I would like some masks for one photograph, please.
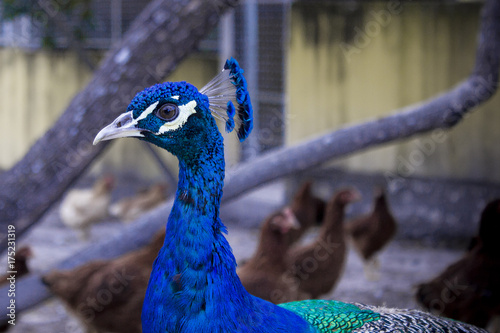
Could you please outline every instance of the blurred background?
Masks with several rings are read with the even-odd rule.
[[[225,134],[227,168],[281,148],[297,144],[348,125],[390,115],[409,105],[420,103],[452,88],[469,75],[474,65],[482,1],[299,1],[247,0],[222,15],[217,26],[164,81],[187,81],[200,88],[219,72],[225,59],[234,56],[245,71],[256,116],[255,130],[248,140],[241,145],[234,134]],[[480,215],[486,204],[500,196],[500,130],[500,98],[497,94],[465,117],[464,121],[449,130],[439,130],[390,143],[325,163],[321,166],[266,185],[225,206],[222,213],[224,222],[229,225],[229,238],[237,259],[250,258],[258,241],[258,227],[268,214],[288,203],[304,181],[312,180],[314,194],[326,200],[341,187],[356,187],[364,198],[347,208],[347,218],[371,211],[374,187],[385,187],[390,208],[399,226],[394,240],[381,255],[381,277],[376,281],[367,281],[363,275],[363,264],[352,251],[348,254],[343,277],[336,289],[325,298],[417,308],[414,298],[416,284],[430,279],[461,257],[478,230]],[[148,1],[116,0],[4,1],[0,9],[0,169],[7,170],[14,166],[63,113],[74,96],[86,86],[108,51],[118,44],[139,13],[148,5]],[[75,188],[87,188],[104,175],[113,175],[114,189],[110,201],[116,202],[153,184],[164,183],[168,189],[159,201],[164,201],[175,186],[177,162],[170,154],[153,146],[151,150],[138,140],[115,140],[76,183]],[[118,217],[106,218],[94,225],[85,239],[61,221],[58,203],[18,244],[31,246],[35,255],[29,260],[33,271],[44,272],[61,260],[122,227]],[[78,332],[83,326],[58,303],[52,302],[20,318],[13,332]]]
[[[251,154],[264,152],[280,146],[293,144],[344,125],[390,114],[399,108],[425,100],[456,85],[471,72],[475,58],[481,1],[414,1],[410,2],[354,1],[260,1],[253,4],[256,10],[250,10],[242,4],[221,19],[220,25],[199,45],[198,50],[184,60],[167,80],[186,80],[201,88],[221,67],[221,62],[229,56],[235,57],[244,69],[254,90],[252,95],[259,120]],[[71,98],[87,84],[104,53],[121,38],[137,14],[147,5],[148,1],[67,1],[71,26],[65,31],[49,20],[45,25],[34,24],[28,16],[35,8],[16,8],[21,2],[6,2],[4,12],[0,33],[1,55],[2,132],[7,139],[0,142],[0,168],[9,169],[53,123],[64,110]],[[340,167],[358,171],[382,172],[389,171],[407,176],[441,177],[490,182],[500,182],[500,161],[497,147],[498,97],[494,97],[446,135],[422,161],[412,163],[411,152],[430,140],[435,141],[430,134],[357,154],[335,163]],[[141,171],[147,177],[158,177],[159,172],[148,159],[135,158],[141,154],[139,142],[135,152],[123,153],[123,146],[135,144],[119,141],[92,169],[97,170]],[[8,20],[14,10],[29,12]],[[241,156],[233,153],[232,159],[235,163]],[[406,175],[401,164],[409,164]]]

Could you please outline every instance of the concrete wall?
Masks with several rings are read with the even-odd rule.
[[[382,2],[362,2],[354,7],[340,2],[299,2],[292,5],[287,49],[286,74],[287,79],[286,144],[293,144],[308,138],[346,125],[389,114],[394,110],[429,98],[452,87],[469,74],[474,62],[480,3],[435,4],[431,2],[410,2],[386,1]],[[58,52],[0,49],[0,97],[2,102],[0,110],[0,168],[8,168],[21,158],[31,144],[49,128],[75,94],[86,85],[92,73],[70,52]],[[491,100],[476,110],[455,128],[438,136],[427,135],[391,144],[336,161],[334,165],[357,171],[375,171],[390,172],[404,176],[435,176],[500,182],[500,132],[497,127],[500,122],[500,94]],[[161,172],[138,140],[127,139],[115,142],[93,168],[93,172],[102,172],[116,168],[155,177],[161,176]],[[186,80],[201,88],[220,69],[216,57],[197,54],[188,59],[166,80]],[[229,167],[239,159],[239,145],[234,135],[228,135],[226,144]],[[167,153],[159,152],[174,168],[176,164]]]
[[[288,110],[286,143],[290,144],[349,124],[387,115],[396,109],[427,99],[454,86],[471,72],[475,56],[476,38],[479,22],[480,3],[437,4],[430,2],[411,2],[388,1],[384,2],[365,2],[357,8],[343,5],[299,3],[292,6],[288,67]],[[357,171],[389,171],[405,176],[434,176],[493,181],[500,182],[500,132],[497,127],[500,122],[500,97],[498,93],[491,101],[476,110],[455,128],[437,136],[425,135],[354,155],[335,164]]]
[[[0,131],[2,140],[0,140],[0,168],[9,168],[23,156],[31,145],[46,131],[59,116],[74,94],[85,86],[91,75],[90,71],[80,64],[75,54],[66,52],[50,52],[40,51],[32,52],[24,50],[0,48]]]

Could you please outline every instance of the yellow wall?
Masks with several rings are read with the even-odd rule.
[[[439,5],[428,2],[420,3],[404,3],[398,7],[390,7],[393,2],[362,3],[362,13],[346,19],[339,6],[327,5],[296,4],[292,7],[290,39],[288,61],[288,93],[287,144],[293,144],[302,140],[349,124],[387,115],[396,109],[431,97],[452,87],[465,78],[472,70],[475,52],[480,4]],[[437,141],[427,134],[414,139],[387,145],[343,159],[337,163],[350,169],[359,170],[400,172],[403,176],[416,175],[454,177],[500,181],[500,133],[497,129],[500,122],[500,99],[498,95]],[[419,144],[426,143],[430,151],[420,148]],[[346,38],[345,32],[351,32],[351,36]]]
[[[9,168],[23,156],[31,145],[45,132],[58,117],[75,93],[84,87],[92,74],[78,61],[76,55],[65,52],[49,52],[41,51],[33,52],[16,49],[10,49],[0,48],[0,131],[2,140],[0,140],[0,168]]]
[[[389,2],[362,2],[362,14],[345,16],[346,10],[339,6],[301,2],[292,6],[287,57],[287,92],[286,143],[291,144],[346,125],[389,114],[393,110],[431,97],[454,86],[470,73],[474,62],[480,5],[467,3],[447,5],[428,2],[405,2],[392,13]],[[21,158],[33,142],[47,130],[64,109],[74,95],[86,85],[92,73],[70,52],[29,51],[8,49],[0,49],[0,97],[2,102],[0,110],[0,168],[8,168]],[[363,152],[336,162],[342,166],[355,170],[400,172],[403,176],[416,175],[452,177],[493,181],[500,181],[500,132],[497,127],[500,122],[500,97],[498,93],[493,99],[475,111],[463,122],[444,135],[444,139],[438,142],[427,135]],[[139,140],[125,139],[114,142],[93,168],[93,172],[103,172],[117,168],[133,171],[156,178],[161,176],[161,172]],[[216,57],[197,54],[183,62],[167,80],[186,80],[201,88],[220,69]],[[228,167],[237,162],[239,145],[234,135],[226,136]],[[433,142],[433,151],[427,154],[418,144]],[[158,151],[175,168],[177,163],[166,152]]]

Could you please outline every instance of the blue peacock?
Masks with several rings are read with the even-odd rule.
[[[252,131],[252,107],[243,72],[236,60],[230,59],[225,62],[224,70],[199,91],[192,85],[186,82],[169,82],[155,85],[140,92],[133,98],[126,112],[121,115],[97,134],[94,144],[100,141],[124,137],[137,137],[166,149],[179,159],[179,180],[175,199],[166,227],[165,242],[154,263],[142,311],[143,332],[260,332],[476,332],[486,332],[481,329],[459,322],[438,317],[416,310],[399,310],[325,300],[309,300],[276,305],[253,296],[245,290],[236,274],[236,262],[225,236],[226,229],[218,216],[225,172],[223,138],[217,127],[215,118],[225,121],[226,131],[235,130],[241,142]]]

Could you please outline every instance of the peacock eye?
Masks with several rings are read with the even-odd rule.
[[[179,114],[179,109],[177,105],[172,103],[165,103],[156,110],[155,115],[161,119],[167,121],[171,121],[177,118]]]

